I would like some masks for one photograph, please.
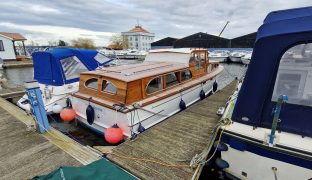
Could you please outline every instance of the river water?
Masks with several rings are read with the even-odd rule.
[[[52,126],[57,129],[66,134],[77,141],[83,144],[91,146],[95,146],[108,145],[103,138],[86,128],[82,127],[74,122],[70,123],[63,123],[60,119],[58,115],[54,115],[49,117]],[[23,86],[24,82],[33,80],[33,67],[26,67],[24,68],[12,68],[0,70],[0,72],[7,80],[7,84],[6,86],[10,87],[14,87]],[[236,78],[242,78],[246,70],[246,66],[239,64],[229,64],[223,63],[222,66],[224,66],[224,70],[221,74],[218,79],[219,86],[218,89],[222,89]],[[131,60],[120,60],[120,63],[125,64],[130,62],[135,64],[135,61]]]

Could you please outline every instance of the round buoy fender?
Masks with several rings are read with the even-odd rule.
[[[141,133],[145,131],[146,130],[141,123],[139,123],[138,130],[139,133]]]
[[[109,143],[112,144],[116,144],[122,141],[123,137],[123,133],[121,129],[121,128],[118,127],[116,123],[115,125],[107,129],[104,135],[105,140]]]
[[[224,169],[229,167],[229,163],[226,161],[220,158],[217,158],[215,162],[218,168],[219,166],[220,169]]]
[[[182,98],[179,104],[180,110],[182,111],[186,109],[186,105],[184,101],[183,102]]]
[[[88,107],[86,109],[87,122],[91,125],[93,124],[95,116],[94,108],[90,105],[88,105]]]
[[[200,98],[201,100],[205,99],[206,96],[204,91],[202,90],[201,89],[199,96],[200,94]]]
[[[218,83],[215,81],[213,85],[213,92],[216,92],[218,88]]]
[[[63,107],[62,106],[58,104],[54,104],[52,107],[52,112],[56,114],[58,114],[62,111]]]
[[[65,108],[61,111],[60,116],[63,121],[67,121],[68,122],[74,120],[76,116],[76,114],[75,110],[74,110],[71,108]]]

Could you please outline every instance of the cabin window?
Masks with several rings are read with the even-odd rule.
[[[280,95],[287,95],[289,99],[286,103],[301,105],[312,106],[312,42],[307,44],[300,44],[293,47],[289,49],[285,52],[281,58],[276,80],[272,98],[272,101],[276,101]]]
[[[4,51],[4,47],[3,42],[4,41],[0,40],[0,51]]]
[[[98,63],[102,64],[110,60],[110,58],[109,58],[104,55],[100,53],[97,53],[95,57],[94,58]]]
[[[174,72],[171,73],[166,75],[166,87],[169,87],[175,85],[179,83],[178,78],[179,77],[179,73],[177,72],[174,73]]]
[[[188,80],[192,78],[192,74],[191,74],[190,70],[187,69],[187,70],[182,71],[181,74],[181,80],[182,82]]]
[[[88,71],[88,70],[84,64],[75,56],[71,56],[60,60],[64,73],[66,80],[70,80],[72,79],[79,78],[81,72],[83,72]]]
[[[117,89],[116,86],[115,86],[110,82],[106,80],[103,80],[102,83],[102,90],[103,92],[107,92],[110,93],[115,94],[117,93]]]
[[[146,92],[148,94],[149,94],[159,91],[163,89],[163,78],[164,77],[161,76],[157,77],[150,81],[150,82],[147,87]]]
[[[87,88],[96,89],[97,91],[98,87],[98,79],[94,78],[90,78],[92,79],[88,79],[85,83],[85,85]]]

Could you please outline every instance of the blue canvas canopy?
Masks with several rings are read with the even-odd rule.
[[[108,63],[112,60],[95,50],[91,50],[70,48],[56,48],[51,50],[38,52],[34,52],[32,55],[34,63],[34,78],[40,83],[49,85],[60,86],[64,84],[71,83],[79,81],[79,76],[80,72],[88,71],[96,69],[98,67]]]
[[[304,8],[299,8],[284,10],[270,12],[267,16],[264,21],[264,24],[269,23],[276,21],[291,19],[301,17],[307,16],[311,16],[312,14],[312,7],[302,7]]]
[[[257,37],[251,61],[248,68],[244,81],[239,93],[233,113],[232,118],[235,121],[257,127],[271,128],[273,116],[272,111],[276,104],[272,99],[273,92],[275,85],[281,58],[287,50],[299,44],[312,43],[312,8],[310,7],[291,10],[277,11],[268,15],[265,20],[263,25],[258,30]],[[278,130],[299,134],[303,136],[308,136],[312,137],[312,123],[311,119],[312,115],[312,107],[310,106],[287,103],[283,105],[280,117],[281,121],[278,125]]]

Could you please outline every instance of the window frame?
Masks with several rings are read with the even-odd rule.
[[[84,83],[84,87],[91,90],[98,91],[99,89],[99,78],[91,77],[92,78],[88,78]],[[96,79],[97,84],[97,88],[96,89],[91,87],[89,87],[88,88],[87,83],[89,80],[93,80],[91,79]]]
[[[156,76],[155,76],[150,80],[148,82],[145,88],[145,93],[148,97],[149,96],[153,94],[158,93],[163,90],[165,89],[164,77],[163,73],[162,75]],[[162,89],[155,91],[151,93],[148,93],[147,90],[148,87],[151,82],[152,81],[157,78],[158,78],[161,77],[162,83]]]
[[[83,64],[81,60],[75,55],[70,55],[72,56],[64,57],[61,59],[59,61],[63,72],[61,73],[65,76],[62,78],[66,78],[63,80],[69,81],[75,79],[80,78],[80,74],[83,72],[85,72],[90,71],[87,69],[89,68],[84,65],[86,64]],[[76,61],[76,58],[79,62],[79,66],[80,66],[84,68],[84,71],[80,72],[75,76],[71,75],[68,75],[66,74],[66,70],[69,70],[64,68],[65,64],[63,64],[65,60],[67,60],[68,59],[74,59],[72,60]],[[71,77],[72,76],[74,77]]]
[[[100,91],[103,93],[106,93],[110,95],[116,95],[118,93],[118,89],[116,85],[112,82],[106,79],[101,79]],[[116,92],[114,93],[113,93],[109,91],[104,91],[103,88],[103,81],[109,82],[111,84],[116,88]]]
[[[185,70],[181,70],[180,72],[181,80],[180,78],[181,82],[181,83],[189,81],[193,79],[192,71],[189,69],[183,69]],[[189,71],[191,76],[189,79],[183,80],[182,77],[182,72],[184,72],[185,71]]]
[[[175,71],[173,72],[167,73],[163,75],[164,77],[164,89],[173,87],[180,84],[181,82],[181,72],[179,71]],[[172,74],[172,73],[175,74],[176,78],[177,78],[177,83],[169,86],[167,86],[167,75]],[[178,75],[177,77],[176,73],[178,73]]]
[[[312,103],[311,105],[302,103],[307,99],[302,98],[304,97],[304,90],[307,85],[309,81],[307,80],[309,72],[309,68],[310,68],[312,72],[312,55],[308,58],[310,62],[310,66],[306,66],[303,64],[297,64],[296,65],[295,60],[297,58],[292,57],[290,61],[294,61],[295,62],[291,62],[285,61],[282,65],[283,58],[286,53],[291,52],[292,48],[294,48],[298,46],[306,45],[310,44],[310,48],[312,51],[312,42],[311,41],[307,42],[300,42],[287,47],[281,53],[279,57],[278,65],[276,71],[276,75],[274,81],[273,88],[272,86],[271,102],[277,102],[279,97],[282,94],[277,94],[279,87],[280,82],[285,80],[280,78],[283,74],[287,74],[298,75],[300,76],[300,80],[299,80],[297,93],[294,97],[293,95],[289,96],[288,94],[283,94],[288,96],[288,100],[287,103],[298,106],[301,106],[312,107]],[[304,49],[300,48],[302,49],[297,49],[297,51],[301,51]],[[299,59],[303,59],[307,57],[302,57]],[[284,73],[287,71],[289,73]]]

